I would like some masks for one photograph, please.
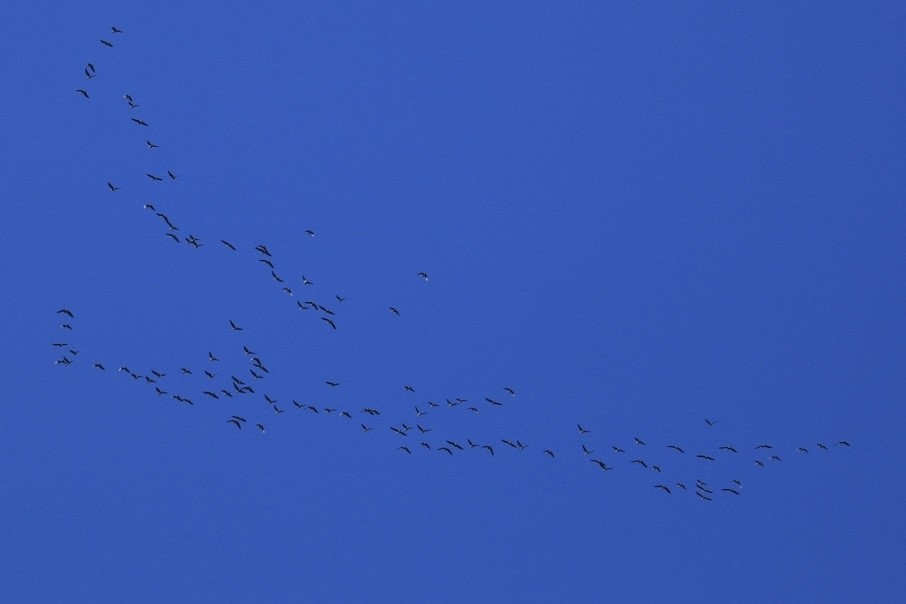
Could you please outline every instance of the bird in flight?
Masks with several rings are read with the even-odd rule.
[[[429,278],[427,273],[423,271],[418,273],[417,272],[417,276],[421,277],[423,280],[427,282]]]
[[[148,124],[142,120],[137,118],[130,118],[131,120],[132,121],[138,125],[148,127]]]
[[[118,33],[122,33],[122,30],[121,30],[114,26],[111,26],[112,33],[116,34]]]
[[[729,452],[737,453],[737,451],[734,447],[730,446],[720,446],[719,449],[722,450],[731,451]]]
[[[400,313],[398,309],[394,307],[390,306],[389,309],[392,313],[398,316],[400,315]]]
[[[83,95],[86,99],[90,98],[87,91],[83,89],[77,89],[77,93],[78,92]]]
[[[113,192],[121,189],[120,188],[120,187],[114,185],[112,182],[108,181],[107,183],[108,187],[112,193]]]
[[[335,387],[339,385],[339,383],[331,381],[325,381],[326,384],[331,387]]]
[[[704,419],[706,420],[704,420],[708,427],[713,427],[717,422],[717,420],[711,420],[707,418]]]
[[[229,320],[229,323],[233,331],[241,331],[244,329],[243,328],[237,325],[233,320]]]
[[[70,309],[66,308],[62,308],[57,311],[57,314],[64,314],[70,317],[70,318],[74,318],[74,314],[73,313]]]
[[[155,181],[161,181],[164,179],[163,178],[156,175],[150,173],[146,173],[146,176]]]
[[[104,45],[108,47],[113,47],[113,44],[110,42],[106,40],[102,39],[100,39],[100,42]]]
[[[655,488],[663,489],[662,490],[669,494],[671,493],[670,489],[666,486],[662,484],[658,484],[654,486],[656,487]]]
[[[234,251],[236,251],[236,247],[228,241],[221,239],[221,241],[225,246]]]
[[[637,445],[645,445],[645,442],[640,439],[641,438],[635,437],[634,436],[634,440]]]
[[[169,177],[173,180],[175,180],[177,177],[172,171],[168,170],[167,169],[167,173]]]
[[[146,143],[149,149],[159,148],[159,145],[156,144],[149,140],[146,140]]]
[[[589,430],[584,428],[581,424],[577,424],[578,428],[579,434],[585,434],[590,432]]]
[[[320,317],[321,319],[322,320],[326,322],[335,330],[337,329],[335,324],[330,318],[326,317]]]

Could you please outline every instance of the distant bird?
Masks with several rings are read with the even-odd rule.
[[[635,444],[644,446],[646,444],[640,438],[636,437],[634,437]]]
[[[708,501],[712,501],[712,499],[698,491],[696,491],[696,495],[703,500]]]
[[[780,457],[776,455],[771,455],[770,458],[772,460],[780,462],[782,461]]]
[[[655,488],[663,489],[662,490],[669,494],[671,494],[671,493],[670,489],[666,486],[662,484],[658,484],[654,486],[656,487]]]
[[[437,449],[439,451],[443,451],[447,453],[452,456],[453,455],[453,451],[448,447],[441,447]]]
[[[433,429],[423,427],[419,424],[416,424],[416,426],[419,431],[419,432],[423,434],[431,431]]]
[[[346,298],[340,296],[335,294],[335,299],[336,297],[337,301],[342,303]]]
[[[447,443],[455,448],[461,450],[465,450],[462,446],[455,442],[450,440],[446,440]]]
[[[73,328],[70,324],[66,323],[64,323],[59,326],[64,329],[72,330]]]
[[[697,454],[696,457],[705,460],[712,461],[716,460],[714,458],[708,455],[702,454]]]
[[[331,381],[325,381],[326,384],[331,387],[335,387],[339,385],[339,383]]]
[[[87,68],[90,69],[91,72],[94,73],[96,72],[95,66],[91,63],[89,63],[91,62],[87,63]]]
[[[555,458],[555,455],[553,451],[549,449],[545,449],[544,451],[543,449],[543,453],[548,455],[552,458]]]
[[[613,469],[613,468],[606,465],[606,463],[601,460],[595,459],[594,459],[589,460],[593,463],[594,463],[600,467],[603,471],[607,471]]]
[[[717,420],[711,420],[707,418],[704,419],[706,420],[704,420],[708,427],[713,427],[717,422]]]
[[[852,446],[851,445],[848,441],[844,440],[839,440],[841,441],[836,442],[835,445],[840,445],[848,447]]]
[[[105,367],[100,363],[97,362],[93,364],[93,367],[101,370],[105,370]]]
[[[70,309],[66,308],[62,308],[57,311],[56,310],[56,314],[64,314],[70,317],[70,318],[74,318],[74,314],[73,313]]]
[[[807,449],[803,447],[798,447],[798,451],[804,453],[808,454],[808,449]]]
[[[405,391],[407,391],[415,393],[415,392],[414,388],[410,385],[405,385],[404,388]]]
[[[225,246],[234,251],[236,251],[236,247],[228,241],[221,239],[221,244],[222,242]]]
[[[584,455],[588,455],[594,452],[594,451],[587,448],[585,444],[582,444],[581,446]]]
[[[215,399],[219,399],[219,396],[215,393],[211,391],[203,391],[203,394],[207,395],[212,398]]]
[[[756,459],[754,463],[755,463],[757,467],[765,467],[764,463],[759,460]]]
[[[729,452],[737,453],[737,451],[734,447],[730,446],[720,446],[719,449],[722,450],[731,451]]]
[[[84,70],[85,75],[87,79],[93,79],[97,75],[91,71],[86,67]]]
[[[680,447],[676,445],[667,445],[667,447],[673,449],[678,452],[680,453],[684,453],[684,450]]]
[[[208,353],[209,361],[216,362],[220,360],[214,355],[214,354],[209,351]]]
[[[589,430],[584,428],[581,424],[577,424],[578,428],[579,434],[585,434],[590,432]]]
[[[494,456],[494,451],[491,445],[483,445],[482,447],[483,449],[487,449],[492,456]]]
[[[152,211],[156,212],[156,208],[151,204],[149,203],[147,203],[143,205],[143,208],[152,210]]]
[[[108,187],[112,193],[113,192],[121,189],[119,188],[121,187],[116,186],[112,183],[109,180],[107,183]]]
[[[768,444],[761,444],[757,446],[756,445],[755,449],[771,449],[773,448],[772,445]]]
[[[172,171],[168,170],[167,169],[167,173],[171,180],[174,180],[178,177]]]
[[[687,487],[682,483],[678,482],[677,481],[676,486],[684,490],[687,490]]]
[[[149,140],[146,140],[146,143],[149,149],[152,149],[159,148],[159,145],[158,145],[154,143]]]
[[[160,177],[150,173],[146,173],[146,176],[155,181],[161,181],[164,180]]]
[[[364,424],[360,424],[363,431],[364,432],[370,431],[374,429],[370,427],[369,427]]]
[[[721,489],[723,490],[722,491],[728,492],[736,495],[740,495],[740,492],[732,488],[726,487]]]
[[[309,280],[303,275],[302,276],[302,281],[303,285],[312,285],[313,283],[313,282]]]
[[[332,320],[327,317],[320,317],[321,319],[322,320],[326,322],[335,330],[337,329],[335,324]]]
[[[617,446],[612,446],[613,451],[616,453],[624,453],[627,452],[623,449]]]
[[[108,47],[113,47],[113,44],[110,42],[106,40],[102,39],[100,39],[100,42],[104,45]]]
[[[68,345],[66,342],[55,342],[51,344],[56,347],[64,347]]]
[[[498,401],[487,397],[486,398],[485,396],[485,400],[492,405],[497,406],[501,406],[504,404]]]
[[[417,276],[421,277],[423,280],[427,282],[428,280],[428,275],[426,272],[422,271],[422,272],[417,273]]]
[[[825,445],[821,443],[817,443],[817,445],[820,449],[827,450],[828,450],[828,447]]]
[[[315,233],[314,231],[310,229],[307,229],[303,232],[305,232],[305,234],[311,237],[315,237]]]
[[[504,387],[503,389],[509,394],[513,397],[517,396],[516,395],[516,393],[514,389],[509,387]]]
[[[398,316],[400,315],[400,313],[398,309],[394,307],[390,306],[389,309],[392,313]]]
[[[90,98],[88,93],[86,90],[82,89],[76,89],[76,91],[83,95],[86,99]]]
[[[236,324],[233,320],[229,320],[229,322],[230,326],[233,331],[243,331],[243,328]],[[250,352],[247,348],[246,350],[248,355]]]
[[[262,244],[257,245],[254,249],[265,255],[272,258],[272,254],[271,254],[266,246]]]
[[[137,118],[130,118],[131,120],[132,121],[138,125],[148,127],[148,124],[142,120]]]
[[[121,30],[114,26],[112,26],[111,29],[113,34],[122,33],[122,30]]]
[[[660,473],[662,472],[661,468],[657,465],[652,464],[652,469],[657,472]]]
[[[261,423],[257,423],[256,426],[263,434],[265,431],[265,426]]]
[[[178,243],[180,242],[179,238],[175,235],[171,233],[170,234],[169,232],[164,234],[169,237]]]
[[[644,460],[639,459],[635,459],[630,462],[631,463],[636,463],[642,466],[647,469],[649,467],[648,466],[644,461]]]
[[[227,423],[229,423],[233,424],[239,429],[243,428],[242,427],[241,422],[235,417],[228,420],[227,419]]]

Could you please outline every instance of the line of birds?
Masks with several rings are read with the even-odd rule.
[[[388,438],[405,438],[404,444],[393,444],[400,453],[413,455],[415,450],[454,456],[467,451],[476,451],[494,459],[501,449],[521,453],[534,449],[523,438],[465,438],[436,434],[443,428],[436,424],[428,425],[428,416],[448,421],[452,409],[461,408],[472,414],[505,406],[498,395],[485,395],[474,398],[452,396],[394,405],[393,414],[399,414],[399,407],[414,408],[414,420],[385,421],[391,410],[366,405],[357,411],[352,410],[356,405],[345,408],[300,402],[291,397],[274,396],[263,390],[274,381],[269,367],[257,352],[241,343],[242,354],[223,355],[208,350],[201,370],[184,365],[164,371],[133,372],[126,364],[119,363],[118,373],[126,374],[157,397],[169,397],[180,404],[195,407],[204,401],[214,405],[246,405],[254,400],[263,401],[265,406],[226,411],[225,424],[241,431],[254,413],[252,422],[260,433],[266,433],[265,419],[258,417],[264,408],[278,417],[291,409],[283,402],[289,397],[293,410],[320,416],[336,415],[363,433],[375,432],[377,421],[384,422]],[[698,451],[687,456],[685,446],[673,442],[662,445],[672,452],[673,460],[661,461],[656,454],[643,456],[626,455],[627,449],[617,445],[610,445],[610,459],[606,460],[592,448],[588,441],[590,429],[578,423],[578,446],[571,458],[588,461],[606,474],[622,465],[662,474],[682,456],[719,466],[740,453],[735,445],[722,445],[713,451]],[[215,238],[230,254],[248,252],[282,292],[293,298],[296,293],[278,270],[278,261],[266,244],[236,245],[232,239]],[[702,501],[711,501],[717,492],[738,496],[742,493],[742,480],[734,478],[721,487],[714,487],[697,477],[694,483],[688,480],[658,481],[653,487],[667,494],[691,490],[686,486],[694,484],[694,492]],[[205,247],[205,240],[191,232],[185,235],[168,213],[158,210],[153,202],[142,204],[166,225],[165,237],[196,249]],[[295,307],[301,311],[308,311],[333,330],[337,330],[337,312],[320,301],[295,299]],[[51,344],[65,353],[54,361],[56,365],[73,366],[79,351],[66,342],[56,341]],[[753,459],[756,467],[766,467],[766,462],[782,462],[772,444],[758,443],[753,450],[764,453],[769,457]],[[151,182],[176,181],[179,174],[167,168],[165,176],[148,170],[145,175]],[[66,319],[60,328],[72,331],[73,310],[62,307],[56,312]],[[82,72],[90,82],[98,76],[95,62],[88,62]],[[298,281],[306,291],[317,291],[313,280],[302,273]],[[554,460],[564,458],[551,447],[537,449],[544,457]],[[245,336],[246,329],[232,319],[227,320],[229,331]],[[640,451],[653,449],[640,437],[634,437],[632,446]],[[413,384],[403,384],[401,396],[418,396]],[[130,121],[140,128],[151,128],[145,119],[130,116]],[[122,96],[131,111],[139,107],[130,93]],[[109,179],[106,185],[110,194],[120,192],[122,188]],[[337,389],[341,382],[325,378],[324,385],[331,390]],[[160,145],[143,136],[147,150],[160,149]],[[91,368],[106,373],[107,365],[95,360]],[[516,389],[506,386],[500,390],[512,398],[516,398]],[[419,271],[414,275],[425,282],[429,281],[428,271]],[[401,316],[398,306],[387,305],[390,315]],[[86,99],[91,98],[88,90],[80,88],[76,90]],[[834,446],[849,447],[849,441],[839,439]],[[333,299],[339,305],[347,299],[335,293]],[[808,447],[798,446],[794,452],[809,454]],[[305,228],[304,235],[314,239],[315,230]],[[705,418],[706,428],[713,428],[717,421]],[[103,47],[114,48],[113,42],[101,38]],[[112,26],[110,34],[119,36],[123,31]],[[818,450],[829,451],[827,444],[817,443]],[[235,358],[244,359],[241,365],[235,365]],[[408,442],[413,434],[418,444]]]

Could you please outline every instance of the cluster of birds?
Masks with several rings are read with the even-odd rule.
[[[729,477],[722,485],[712,485],[700,478],[676,478],[676,461],[686,459],[697,464],[692,471],[686,462],[681,472],[697,472],[708,465],[739,467],[738,460],[745,458],[749,467],[762,468],[781,463],[788,450],[764,442],[745,447],[725,443],[715,449],[688,451],[686,446],[673,442],[650,445],[638,436],[607,446],[608,461],[591,440],[592,430],[578,423],[573,451],[531,447],[524,438],[482,439],[473,434],[468,437],[439,432],[447,430],[446,419],[453,413],[481,414],[507,406],[503,399],[516,399],[517,391],[505,385],[497,392],[465,397],[458,395],[421,399],[412,384],[401,385],[401,395],[412,401],[409,419],[385,420],[393,411],[370,406],[359,408],[315,404],[272,393],[275,386],[268,363],[244,341],[247,330],[234,319],[227,319],[223,328],[237,336],[236,348],[224,354],[208,351],[206,356],[178,366],[134,371],[125,363],[108,364],[156,397],[167,397],[182,405],[227,404],[235,407],[224,415],[224,426],[242,432],[248,426],[262,434],[267,430],[263,414],[278,416],[288,412],[337,417],[363,433],[383,431],[388,439],[399,439],[393,446],[404,455],[414,455],[416,451],[453,457],[472,450],[493,459],[503,450],[515,454],[534,453],[550,460],[569,459],[585,460],[605,474],[621,466],[657,476],[652,487],[668,495],[693,491],[701,501],[711,501],[719,492],[733,497],[743,494],[743,483],[738,475]],[[279,268],[274,253],[264,244],[240,246],[225,238],[214,237],[215,244],[230,254],[252,254],[278,289],[295,302],[295,308],[318,318],[328,329],[337,330],[338,312],[308,293],[315,290],[313,281],[302,274],[298,291]],[[142,205],[165,225],[164,237],[198,250],[208,242],[193,233],[184,234],[173,218],[150,202]],[[802,456],[816,450],[826,454],[833,448],[849,448],[850,442],[841,439],[829,446],[822,442],[788,448],[790,453]],[[75,365],[79,350],[65,341],[53,341],[53,347],[63,352],[53,363],[63,366]],[[56,311],[63,320],[59,328],[70,333],[76,315],[69,307]],[[146,171],[145,176],[155,182],[177,180],[177,174],[168,168],[165,176]],[[99,76],[94,62],[87,62],[83,73],[89,82]],[[243,403],[256,400],[263,404],[252,410],[256,417],[248,421],[249,410]],[[107,364],[93,359],[90,370],[108,373]],[[139,107],[131,93],[122,95],[130,111]],[[109,179],[106,184],[109,194],[117,194],[122,188]],[[339,381],[324,378],[324,387],[331,390],[341,387]],[[150,128],[149,124],[139,117],[129,117],[138,128]],[[335,293],[329,304],[342,304],[347,298]],[[430,277],[426,271],[419,271],[413,276],[427,283]],[[401,315],[398,306],[388,305],[386,311],[395,316]],[[145,146],[152,151],[161,146],[145,138]],[[76,91],[86,99],[92,99],[88,90],[80,88]],[[705,429],[715,428],[716,421],[705,418]],[[124,31],[112,26],[110,33],[113,39]],[[104,48],[114,48],[113,41],[100,39]],[[304,234],[314,239],[315,231],[307,228]],[[241,399],[244,410],[235,410]],[[303,290],[307,299],[295,296]],[[675,477],[669,480],[662,478],[669,473]]]

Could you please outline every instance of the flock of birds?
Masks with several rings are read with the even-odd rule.
[[[740,496],[744,491],[739,460],[750,468],[761,469],[784,462],[784,456],[822,454],[851,446],[847,439],[781,448],[765,441],[744,447],[730,442],[701,451],[678,442],[650,443],[637,436],[601,446],[593,440],[593,430],[582,423],[575,425],[572,450],[530,446],[524,438],[512,437],[491,439],[449,434],[443,414],[483,414],[495,411],[517,397],[516,389],[503,385],[498,391],[466,397],[457,395],[423,398],[412,384],[401,385],[401,393],[412,402],[408,418],[386,421],[391,412],[374,406],[333,406],[306,402],[271,393],[275,385],[268,362],[244,341],[246,330],[238,320],[228,319],[223,327],[237,337],[235,349],[223,354],[209,350],[206,357],[178,366],[135,371],[124,363],[109,364],[93,359],[89,361],[91,371],[121,374],[154,396],[168,398],[182,405],[195,406],[207,403],[232,407],[222,418],[225,429],[266,433],[268,421],[288,412],[322,417],[334,416],[363,433],[383,432],[402,455],[428,454],[454,457],[472,451],[493,459],[504,452],[541,456],[553,463],[562,459],[586,460],[590,467],[605,474],[620,467],[650,475],[652,488],[667,495],[693,491],[700,501],[712,501],[717,495]],[[214,237],[212,243],[230,254],[251,254],[281,292],[293,301],[296,309],[320,321],[325,329],[338,330],[338,308],[347,298],[335,293],[328,302],[308,293],[316,290],[313,281],[304,275],[296,282],[285,275],[271,249],[260,243],[248,249],[225,238]],[[75,331],[76,313],[68,307],[57,310],[65,337],[51,343],[59,354],[53,363],[65,367],[77,364],[81,351],[69,341]],[[197,249],[207,245],[209,240],[183,230],[172,216],[158,209],[152,201],[143,205],[165,228],[163,235],[172,242]],[[141,107],[130,93],[124,93],[122,98],[131,113],[129,120],[140,130],[152,128],[133,111]],[[703,467],[724,466],[729,474],[719,484],[702,480]],[[153,182],[175,181],[179,176],[169,168],[159,174],[146,171],[145,176]],[[123,30],[112,26],[109,38],[99,40],[104,49],[114,49]],[[94,61],[86,63],[82,73],[89,83],[100,75]],[[109,179],[106,184],[108,194],[120,194],[121,187]],[[144,145],[153,152],[161,147],[143,134]],[[334,379],[324,379],[324,387],[333,390],[342,385]],[[86,87],[75,91],[89,102],[93,96]],[[412,276],[427,283],[430,277],[426,271],[418,271]],[[703,430],[714,430],[717,421],[705,418]],[[398,306],[388,305],[386,312],[394,316],[401,316]],[[306,228],[305,234],[314,239],[315,231]],[[251,400],[259,403],[250,415]]]

